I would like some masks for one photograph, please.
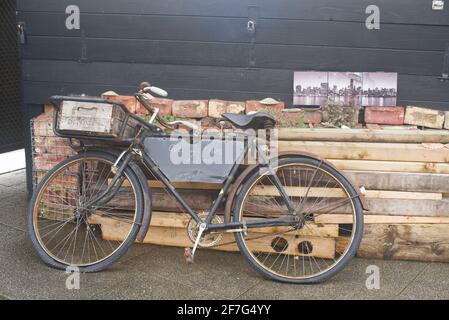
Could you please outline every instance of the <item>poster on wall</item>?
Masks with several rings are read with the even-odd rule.
[[[293,104],[296,105],[314,106],[318,106],[327,101],[328,93],[328,72],[304,71],[294,72],[294,89]]]
[[[347,104],[353,104],[365,106],[395,106],[397,95],[397,73],[377,72],[333,72],[311,71],[294,71],[293,92],[293,105],[298,106],[319,106],[329,100],[333,102]]]
[[[358,72],[329,72],[329,90],[328,99],[335,102],[340,102],[348,105],[353,104],[360,105],[362,96],[362,73]]]
[[[363,75],[362,106],[395,106],[397,99],[397,73],[377,72],[364,72]]]

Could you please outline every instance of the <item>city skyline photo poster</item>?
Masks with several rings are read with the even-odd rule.
[[[363,77],[362,105],[367,106],[395,106],[397,101],[397,73],[377,72],[364,72]]]
[[[329,90],[328,99],[334,102],[341,102],[344,104],[355,104],[360,105],[362,96],[362,77],[363,77],[361,72],[329,72]]]
[[[293,105],[320,105],[327,101],[328,93],[328,72],[308,71],[298,71],[294,73],[294,90]]]
[[[312,71],[294,71],[293,105],[298,106],[319,106],[328,101],[346,104],[353,104],[365,106],[395,106],[397,97],[397,73],[379,72],[334,72]]]

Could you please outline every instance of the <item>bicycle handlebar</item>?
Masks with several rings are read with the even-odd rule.
[[[158,109],[153,107],[149,99],[145,94],[149,91],[158,95],[166,97],[168,94],[166,91],[160,88],[152,86],[147,82],[142,82],[139,86],[139,92],[135,94],[135,95],[139,102],[143,104],[143,105],[150,113],[154,114],[156,113],[155,119],[164,127],[168,129],[173,130],[177,129],[179,125],[184,126],[192,130],[197,130],[200,128],[196,124],[186,121],[182,121],[180,120],[168,122],[161,117],[157,113]]]
[[[168,96],[168,92],[158,87],[153,86],[149,86],[142,89],[143,92],[149,93],[149,92],[153,93],[162,97],[166,97]]]

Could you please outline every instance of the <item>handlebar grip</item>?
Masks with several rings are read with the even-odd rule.
[[[160,88],[152,86],[151,86],[143,88],[143,91],[148,93],[149,92],[153,93],[162,97],[166,97],[168,96],[168,92]]]

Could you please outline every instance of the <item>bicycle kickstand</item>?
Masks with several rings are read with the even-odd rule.
[[[198,234],[194,244],[193,249],[188,247],[189,248],[185,248],[184,254],[184,258],[185,258],[187,263],[192,264],[194,263],[194,256],[197,248],[201,239],[202,235],[206,228],[206,224],[205,223],[201,223],[199,227]]]

